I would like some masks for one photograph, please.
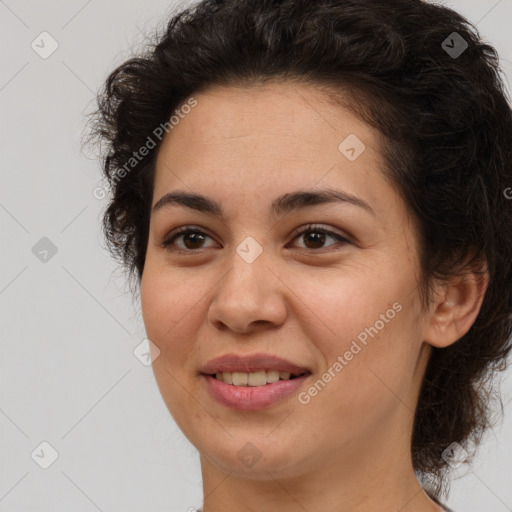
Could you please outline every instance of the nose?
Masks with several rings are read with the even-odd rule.
[[[278,278],[277,272],[268,266],[263,254],[250,264],[235,253],[229,264],[229,268],[217,284],[208,312],[208,320],[218,329],[224,330],[228,329],[237,333],[249,333],[263,328],[278,327],[284,323],[287,314],[286,297],[286,287],[282,280]]]

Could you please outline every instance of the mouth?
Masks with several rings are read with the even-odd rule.
[[[200,375],[211,397],[226,408],[248,411],[264,409],[277,405],[298,391],[312,373],[310,368],[303,367],[284,358],[271,354],[259,353],[247,354],[233,353],[220,356],[206,363],[199,369]]]
[[[248,411],[262,410],[277,406],[294,395],[306,384],[311,372],[305,372],[301,374],[292,374],[287,372],[271,371],[263,371],[247,373],[243,372],[223,372],[216,374],[201,374],[202,378],[210,396],[221,405],[231,410]],[[231,383],[223,381],[224,377],[228,382],[231,378]],[[267,383],[267,377],[271,382]]]
[[[226,377],[226,382],[230,384],[230,378],[243,385],[246,378],[248,382],[261,382],[261,386],[263,377],[270,382],[275,382],[281,379],[286,380],[293,376],[296,378],[306,373],[310,373],[311,368],[302,367],[283,358],[270,354],[256,353],[254,354],[225,354],[209,361],[199,368],[199,372],[206,375],[215,376],[221,374],[223,381]]]

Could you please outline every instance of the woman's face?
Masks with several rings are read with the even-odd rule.
[[[181,430],[200,452],[203,461],[218,470],[259,478],[292,476],[338,467],[340,460],[355,461],[367,455],[378,465],[379,457],[407,460],[413,413],[430,347],[423,343],[426,321],[421,312],[418,285],[419,267],[414,229],[403,201],[382,174],[383,162],[378,143],[378,133],[312,86],[287,83],[244,88],[218,87],[194,96],[197,103],[164,138],[156,164],[153,206],[165,195],[176,191],[204,196],[221,208],[223,215],[204,209],[205,203],[195,201],[196,208],[168,200],[152,211],[146,260],[141,285],[142,310],[147,336],[162,351],[153,363],[155,376],[165,403]],[[309,372],[288,395],[266,403],[270,390],[254,387],[262,401],[232,400],[230,384],[213,382],[228,402],[216,399],[201,368],[212,359],[228,354],[242,355],[266,354],[280,357]],[[329,189],[346,200],[287,201],[291,195],[320,193]],[[201,232],[176,236],[166,248],[162,246],[175,229],[186,226]]]

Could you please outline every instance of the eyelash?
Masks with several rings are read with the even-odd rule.
[[[170,248],[176,238],[185,234],[193,233],[207,236],[207,237],[211,238],[207,233],[193,226],[184,226],[172,232],[169,235],[162,243],[162,247],[170,251],[188,253],[198,252],[202,249],[194,249]],[[340,242],[351,243],[348,239],[339,234],[324,228],[321,226],[313,224],[309,224],[300,231],[294,233],[294,240],[307,233],[313,232],[316,233],[320,233],[331,236]],[[318,249],[309,249],[310,251],[321,252],[324,248]]]

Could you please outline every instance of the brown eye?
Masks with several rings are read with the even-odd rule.
[[[323,228],[314,226],[308,226],[307,228],[298,233],[294,239],[298,239],[302,238],[304,241],[305,248],[314,250],[317,249],[322,249],[324,245],[327,238],[333,238],[339,242],[343,242],[350,243],[346,238],[339,234]]]
[[[189,227],[184,227],[176,231],[166,238],[162,244],[163,247],[173,251],[172,246],[174,246],[177,239],[182,239],[182,245],[177,246],[178,250],[191,251],[204,248],[202,244],[203,244],[206,238],[211,238],[207,234],[200,230],[196,229],[192,229]]]

